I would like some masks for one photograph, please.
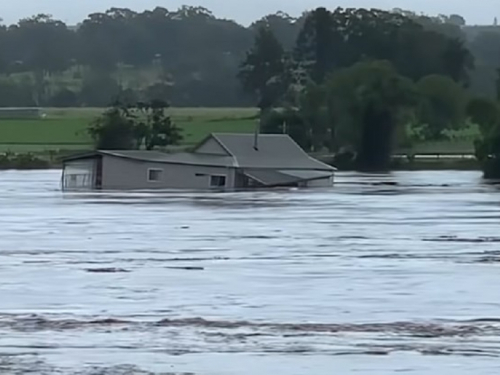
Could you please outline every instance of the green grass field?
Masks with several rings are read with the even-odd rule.
[[[16,120],[0,119],[0,152],[12,151],[17,152],[79,151],[87,150],[93,147],[86,131],[88,124],[104,110],[97,108],[75,108],[73,109],[45,109],[46,118],[36,119]],[[170,112],[174,121],[183,129],[184,140],[183,144],[187,146],[196,144],[209,134],[215,132],[252,133],[255,128],[257,110],[252,108],[172,108]],[[473,152],[473,140],[477,134],[477,129],[468,129],[453,135],[454,140],[442,142],[426,142],[415,146],[412,152],[417,153],[460,153],[467,154]]]
[[[91,141],[86,131],[88,124],[101,113],[103,109],[90,108],[78,109],[48,109],[44,110],[46,117],[42,119],[10,120],[0,120],[0,152],[10,151],[15,152],[37,152],[53,150],[84,150],[92,147]],[[231,108],[172,108],[171,113],[174,122],[183,129],[184,145],[192,145],[197,143],[212,132],[223,132],[250,133],[254,131],[256,120],[252,118],[257,114],[257,110],[250,108],[235,109]]]

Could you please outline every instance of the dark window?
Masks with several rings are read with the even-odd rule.
[[[148,169],[148,181],[151,182],[156,182],[161,181],[162,177],[163,171],[162,169]]]
[[[226,185],[226,176],[219,175],[215,175],[210,177],[210,187],[225,187]]]

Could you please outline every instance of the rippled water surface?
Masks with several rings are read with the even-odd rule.
[[[59,172],[5,172],[0,174],[0,374],[80,374],[84,375],[175,374],[377,374],[409,373],[451,375],[500,374],[500,188],[484,183],[477,172],[404,172],[387,175],[339,174],[335,188],[328,190],[283,190],[237,193],[129,193],[63,194],[59,191]]]

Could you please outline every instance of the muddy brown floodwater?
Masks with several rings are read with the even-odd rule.
[[[402,372],[445,375],[500,374],[500,188],[484,183],[477,172],[404,172],[387,175],[339,174],[335,188],[327,190],[283,190],[237,193],[204,193],[198,192],[62,194],[59,189],[59,171],[5,172],[0,174],[0,374],[128,375],[137,374],[252,375],[393,374]]]

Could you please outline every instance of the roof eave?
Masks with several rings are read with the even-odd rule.
[[[75,154],[61,158],[62,163],[68,162],[82,160],[100,156],[102,155],[102,153],[98,151],[94,151],[90,152]]]

